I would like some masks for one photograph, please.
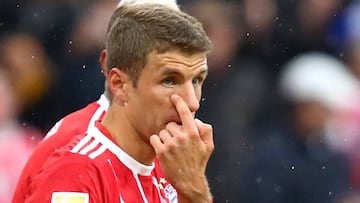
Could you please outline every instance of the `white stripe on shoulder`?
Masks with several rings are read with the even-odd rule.
[[[150,175],[155,166],[154,162],[151,166],[142,164],[134,159],[125,152],[105,135],[96,127],[88,129],[87,135],[70,151],[74,153],[79,153],[84,155],[88,154],[89,158],[94,159],[102,154],[108,149],[112,153],[125,165],[135,173],[142,175]]]
[[[97,140],[93,140],[93,141],[82,149],[79,153],[79,154],[84,155],[88,153],[90,151],[94,149],[99,145],[99,141]]]
[[[84,147],[90,140],[92,137],[93,136],[88,133],[85,137],[80,140],[71,151],[73,153],[78,153],[80,149]]]
[[[91,159],[94,159],[103,153],[107,148],[106,146],[102,145],[98,148],[98,149],[88,155]]]

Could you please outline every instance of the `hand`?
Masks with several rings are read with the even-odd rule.
[[[181,121],[181,125],[174,122],[168,123],[164,129],[160,131],[159,135],[152,135],[150,138],[150,142],[154,149],[165,176],[175,188],[177,190],[179,197],[179,202],[210,202],[211,198],[211,194],[209,189],[207,180],[205,174],[206,167],[211,154],[214,149],[212,126],[204,123],[199,120],[194,118],[188,107],[182,98],[176,95],[172,95],[170,99],[179,115]]]

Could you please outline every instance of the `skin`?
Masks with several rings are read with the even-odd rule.
[[[111,69],[108,75],[109,88],[115,96],[102,123],[114,137],[118,145],[131,156],[145,165],[151,165],[157,156],[166,177],[177,190],[179,197],[179,202],[210,202],[211,196],[205,175],[206,165],[214,148],[212,127],[195,118],[195,112],[200,108],[201,88],[208,71],[205,52],[188,56],[179,51],[170,51],[163,53],[153,51],[148,54],[147,64],[140,74],[137,87],[133,87],[133,82],[128,75],[116,68]]]

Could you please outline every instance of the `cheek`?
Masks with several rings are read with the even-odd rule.
[[[154,88],[155,89],[149,89],[143,94],[141,98],[137,98],[138,101],[136,105],[133,110],[138,111],[138,120],[143,126],[147,125],[147,128],[151,128],[153,133],[160,128],[162,129],[164,126],[164,124],[171,116],[171,109],[174,108],[170,101],[170,97],[171,93],[163,90]]]
[[[158,105],[148,105],[140,115],[136,121],[139,125],[139,127],[143,133],[145,137],[149,137],[148,136],[153,134],[157,134],[164,128],[168,121],[171,117],[169,115],[169,111],[164,106]]]
[[[168,108],[169,105],[171,105],[170,98],[171,95],[175,93],[176,93],[174,89],[163,87],[162,85],[158,85],[148,90],[147,99],[149,101],[151,101],[152,105],[153,105],[160,108]]]
[[[170,101],[170,93],[165,93],[161,94],[154,94],[150,95],[150,97],[148,105],[148,111],[150,115],[148,116],[155,118],[153,117],[157,118],[157,120],[163,119],[163,117],[167,114],[169,114],[169,112],[173,106]]]

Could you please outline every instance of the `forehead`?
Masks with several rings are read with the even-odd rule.
[[[147,67],[148,68],[153,69],[157,69],[154,71],[161,71],[161,69],[166,68],[173,68],[188,72],[197,71],[195,70],[202,69],[200,70],[206,69],[207,71],[207,60],[206,53],[197,53],[189,55],[184,53],[180,51],[172,50],[174,51],[169,51],[162,53],[158,53],[155,51],[150,52],[148,56]]]

